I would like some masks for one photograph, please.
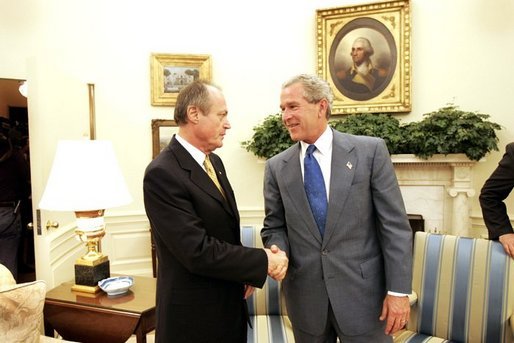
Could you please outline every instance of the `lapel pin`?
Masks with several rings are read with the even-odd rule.
[[[348,161],[346,165],[348,169],[350,169],[351,170],[353,166],[351,163],[351,162]]]

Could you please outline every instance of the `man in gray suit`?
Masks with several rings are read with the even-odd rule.
[[[288,313],[292,322],[296,343],[336,342],[337,336],[343,342],[392,342],[391,335],[405,326],[410,310],[407,296],[411,291],[412,267],[412,233],[390,157],[384,141],[379,138],[349,135],[332,130],[328,125],[333,97],[329,85],[322,79],[309,75],[298,75],[283,85],[280,100],[283,121],[292,139],[298,143],[267,161],[265,170],[264,191],[266,215],[262,235],[265,246],[285,251],[289,259],[289,267],[283,283]],[[322,175],[321,183],[310,189],[312,162],[303,159],[313,156]],[[325,201],[311,200],[310,193],[318,193]]]

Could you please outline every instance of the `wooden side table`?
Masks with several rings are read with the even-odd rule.
[[[66,282],[47,292],[44,309],[45,335],[53,336],[55,329],[64,339],[86,343],[124,343],[135,333],[138,343],[146,343],[146,334],[155,329],[155,313],[156,279],[148,277],[142,277],[134,276],[134,284],[126,294],[119,296],[109,296],[105,293],[89,294],[72,291],[73,281]]]

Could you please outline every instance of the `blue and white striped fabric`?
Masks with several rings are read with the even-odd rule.
[[[509,321],[514,303],[513,260],[505,254],[500,243],[483,239],[432,234],[424,232],[417,232],[415,238],[413,273],[413,290],[418,294],[418,302],[412,309],[408,329],[396,336],[394,342],[487,342],[504,343],[513,341],[512,332]]]
[[[280,283],[269,277],[262,289],[257,289],[251,297],[247,300],[251,323],[253,328],[248,328],[248,343],[267,342],[274,342],[281,343],[294,342],[291,324],[288,318],[284,299],[281,293]],[[241,230],[241,235],[242,245],[250,247],[263,248],[262,241],[260,235],[260,230],[252,226],[243,226]]]

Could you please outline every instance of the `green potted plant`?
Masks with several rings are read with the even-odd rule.
[[[257,157],[266,159],[270,158],[286,149],[294,143],[290,138],[289,134],[282,122],[281,115],[280,113],[276,113],[267,116],[262,123],[253,128],[254,133],[251,139],[246,141],[242,142],[242,146],[248,151],[253,153]]]
[[[489,115],[476,112],[464,111],[453,105],[449,105],[432,112],[425,114],[421,121],[408,124],[403,128],[405,140],[404,151],[412,153],[421,158],[427,158],[435,154],[445,154],[464,153],[469,159],[478,161],[488,153],[493,150],[498,150],[498,138],[496,134],[496,130],[501,130],[501,125],[488,121]]]
[[[345,120],[330,120],[330,126],[339,131],[351,134],[378,137],[383,138],[389,150],[390,154],[394,154],[401,153],[402,146],[404,139],[400,121],[390,114],[375,114],[368,113],[364,114],[355,114],[347,116]]]
[[[403,124],[391,114],[374,114],[370,113],[350,115],[343,119],[334,119],[329,122],[330,126],[339,131],[353,134],[379,137],[384,139],[391,154],[412,154],[425,160],[435,154],[447,154],[462,153],[472,160],[479,160],[492,150],[498,150],[496,130],[500,130],[501,126],[488,120],[489,115],[473,112],[459,110],[457,106],[450,105],[423,115],[422,121]],[[266,117],[263,123],[254,127],[254,134],[250,140],[242,142],[242,146],[248,151],[261,158],[269,158],[284,150],[293,144],[286,129],[282,123],[280,114],[273,114]]]

